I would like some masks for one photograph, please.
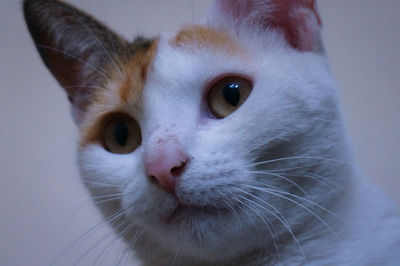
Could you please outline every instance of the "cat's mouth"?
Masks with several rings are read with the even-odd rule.
[[[162,219],[168,224],[175,224],[185,220],[191,219],[203,219],[206,217],[215,216],[219,216],[226,212],[227,210],[223,208],[219,207],[211,206],[199,205],[193,204],[177,203],[176,207],[167,215]]]

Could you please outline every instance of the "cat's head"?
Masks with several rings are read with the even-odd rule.
[[[298,229],[308,222],[318,220],[315,215],[322,214],[339,192],[346,173],[342,163],[346,150],[336,103],[335,86],[331,79],[320,39],[321,22],[313,0],[271,0],[260,1],[218,0],[202,23],[186,26],[177,32],[164,34],[154,39],[139,38],[132,42],[128,42],[91,17],[60,1],[25,1],[25,14],[28,26],[44,62],[67,92],[80,133],[78,158],[82,177],[97,204],[117,231],[139,249],[140,254],[156,252],[206,260],[218,260],[267,246],[275,251],[277,242],[296,241],[294,237]]]

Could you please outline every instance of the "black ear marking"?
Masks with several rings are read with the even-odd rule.
[[[45,64],[60,84],[64,87],[73,106],[81,113],[90,101],[93,94],[93,90],[108,78],[109,70],[120,72],[119,63],[122,59],[124,55],[129,49],[129,43],[108,28],[100,22],[84,12],[72,6],[61,1],[53,0],[25,0],[23,3],[24,15],[30,33],[41,57]]]

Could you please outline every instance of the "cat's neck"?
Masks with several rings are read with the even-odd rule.
[[[400,225],[400,219],[395,205],[379,190],[367,180],[356,173],[347,185],[342,195],[342,198],[333,205],[331,210],[341,219],[339,220],[332,216],[327,216],[323,218],[331,228],[329,229],[324,225],[317,221],[309,226],[307,230],[302,231],[298,236],[305,258],[299,257],[298,246],[292,243],[285,248],[280,257],[285,259],[278,259],[273,263],[267,260],[258,265],[275,265],[280,262],[284,265],[302,265],[305,261],[307,265],[349,265],[386,264],[400,259],[394,254],[388,254],[392,247],[400,245],[399,238],[400,234],[396,232]]]

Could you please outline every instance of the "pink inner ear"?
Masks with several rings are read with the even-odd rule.
[[[225,15],[232,17],[239,23],[244,22],[252,26],[270,27],[280,29],[284,32],[286,39],[291,46],[302,51],[311,51],[317,48],[316,38],[319,33],[319,29],[322,25],[320,17],[316,9],[315,0],[228,0],[217,0],[217,10]]]
[[[315,46],[316,36],[320,27],[323,26],[319,15],[316,9],[315,2],[314,0],[286,0],[287,7],[286,10],[286,21],[282,21],[284,25],[285,34],[288,41],[293,47],[303,51],[310,51],[314,50]]]

